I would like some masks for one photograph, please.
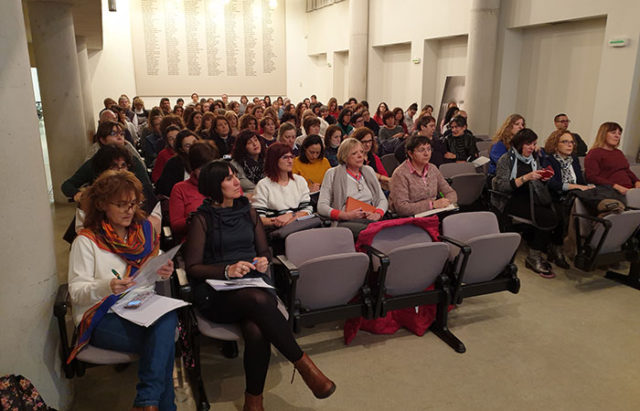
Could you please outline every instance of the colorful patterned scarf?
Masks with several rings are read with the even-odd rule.
[[[82,235],[90,239],[101,249],[115,254],[122,258],[128,265],[122,278],[133,277],[141,266],[149,259],[158,254],[159,250],[159,235],[154,232],[152,224],[146,219],[141,223],[133,223],[128,227],[127,240],[121,239],[110,224],[103,220],[101,229],[97,233],[88,229],[84,229],[77,235]],[[111,294],[100,301],[86,311],[77,329],[77,340],[74,348],[68,358],[67,363],[71,362],[75,357],[89,342],[92,332],[100,321],[113,305],[117,302],[121,295]]]

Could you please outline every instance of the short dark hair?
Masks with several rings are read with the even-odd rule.
[[[264,139],[258,136],[258,134],[248,129],[241,130],[236,137],[232,154],[232,158],[240,163],[245,160],[248,156],[246,149],[247,142],[253,137],[257,137],[260,143],[261,147],[261,151],[258,159],[264,159],[266,152],[266,145]]]
[[[355,114],[353,114],[351,118],[351,124],[355,124],[355,123],[358,119],[362,117],[362,115],[357,113]]]
[[[181,128],[174,124],[171,124],[163,130],[163,138],[168,147],[168,145],[167,136],[170,131],[176,131],[180,132],[181,130]]]
[[[222,203],[224,199],[222,192],[221,184],[229,174],[229,169],[233,174],[237,174],[237,171],[232,164],[224,160],[215,160],[204,165],[201,169],[198,181],[198,189],[201,194],[212,199],[215,203]]]
[[[297,121],[297,119],[295,115],[290,113],[291,112],[284,112],[280,120],[282,124],[283,123],[284,123],[291,120]]]
[[[521,152],[522,148],[524,144],[529,144],[537,140],[538,138],[537,134],[532,130],[527,128],[523,128],[514,135],[511,141],[511,146],[519,152]]]
[[[324,156],[324,149],[322,140],[319,135],[309,135],[304,139],[299,152],[299,158],[301,162],[307,164],[312,162],[307,158],[306,153],[306,149],[314,145],[320,145],[321,150],[318,159],[322,159]]]
[[[188,155],[188,159],[191,170],[195,170],[212,161],[220,158],[219,150],[211,140],[202,140],[200,141],[196,141],[190,149]]]
[[[351,109],[347,108],[343,108],[340,112],[337,119],[338,123],[342,124],[344,117],[344,116],[349,115],[350,117],[353,113],[353,111]]]
[[[358,101],[355,97],[351,97],[348,99],[348,103],[349,103],[353,102],[357,104],[358,102]]]
[[[368,110],[369,106],[369,105],[368,101],[364,100],[361,100],[360,104],[361,104],[367,108]]]
[[[169,98],[165,97],[163,97],[162,99],[161,97],[160,104],[161,104],[166,101],[168,102],[170,101]]]
[[[431,142],[428,137],[420,135],[413,135],[406,139],[405,146],[407,152],[412,152],[418,147],[426,144],[430,146],[431,146]]]
[[[418,106],[417,103],[413,103],[409,106],[408,110],[413,110],[417,111],[418,110]]]
[[[433,122],[435,123],[436,121],[434,117],[427,115],[423,115],[417,119],[416,124],[415,122],[415,127],[417,131],[420,131],[422,127],[426,127],[429,123]]]
[[[452,119],[450,120],[450,124],[455,124],[460,127],[466,127],[467,125],[467,121],[465,117],[461,116],[457,115],[459,116],[456,116]]]
[[[124,147],[119,146],[115,144],[108,144],[101,147],[92,158],[91,162],[96,176],[98,176],[110,168],[115,160],[122,158],[127,165],[128,169],[132,169],[132,157],[128,150]]]
[[[184,104],[184,99],[182,98],[178,98],[176,101],[176,103],[183,102]]]
[[[454,116],[454,114],[460,110],[457,106],[456,106],[449,108],[446,112],[444,120],[446,125],[447,125]]]
[[[383,117],[383,122],[386,123],[386,120],[389,118],[394,118],[395,120],[395,113],[389,110],[388,110],[384,112]]]
[[[107,121],[99,124],[96,134],[96,141],[99,145],[103,145],[100,139],[106,138],[112,131],[113,127],[117,127],[121,130],[124,130],[123,126],[120,123],[111,121]]]
[[[265,162],[264,167],[264,175],[270,179],[274,182],[278,182],[279,178],[279,173],[278,162],[281,157],[288,153],[292,153],[291,147],[283,143],[274,143],[268,147],[266,154]],[[293,175],[290,171],[288,174],[289,179],[293,179]]]
[[[321,123],[319,118],[314,116],[308,115],[310,116],[305,117],[303,121],[303,127],[305,131],[305,133],[309,134],[309,128],[312,126],[320,126]]]
[[[565,116],[563,117],[568,117],[567,114],[563,113],[558,113],[560,114],[555,115],[554,120],[554,122],[558,121],[559,118]]]

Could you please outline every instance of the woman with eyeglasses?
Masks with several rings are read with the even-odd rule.
[[[388,203],[374,170],[369,166],[365,165],[365,151],[361,142],[354,138],[346,138],[339,146],[337,156],[339,165],[328,170],[325,175],[321,188],[318,203],[318,214],[342,222],[356,221],[360,223],[360,227],[347,226],[352,229],[355,235],[371,221],[379,221],[387,211]],[[365,211],[361,208],[346,211],[346,204],[349,197],[372,205],[376,211]]]
[[[547,138],[544,148],[546,154],[542,160],[542,167],[552,166],[554,174],[547,182],[547,186],[554,200],[558,216],[561,220],[563,231],[561,235],[550,244],[549,259],[558,266],[566,269],[570,267],[564,255],[562,242],[567,233],[570,211],[572,203],[567,205],[566,201],[570,191],[575,190],[585,191],[595,187],[586,183],[576,152],[576,143],[572,133],[568,130],[556,130]]]
[[[275,143],[267,149],[264,168],[265,177],[256,184],[253,199],[253,206],[261,218],[263,225],[267,227],[282,227],[294,221],[298,218],[312,214],[313,210],[310,201],[310,192],[306,181],[303,177],[292,173],[294,156],[290,146],[282,143]]]
[[[364,164],[372,168],[383,189],[388,190],[390,179],[386,170],[383,165],[381,160],[378,155],[375,154],[378,149],[377,143],[374,136],[373,131],[366,127],[362,127],[355,130],[351,136],[361,142],[364,150],[365,158]]]
[[[432,209],[446,207],[457,201],[457,195],[455,191],[446,181],[436,166],[430,163],[432,152],[432,143],[428,137],[420,135],[408,137],[406,144],[407,159],[395,169],[390,182],[390,194],[389,198],[390,208],[402,217],[407,217]]]
[[[64,194],[75,201],[79,202],[83,186],[92,184],[97,177],[93,163],[95,155],[89,159],[68,179],[62,184],[61,189]],[[114,144],[120,147],[125,147],[124,132],[121,124],[115,122],[107,121],[100,124],[96,133],[96,139],[101,147],[108,144]],[[149,211],[155,206],[157,200],[153,193],[153,189],[147,172],[141,161],[136,157],[132,156],[131,161],[131,170],[143,186],[146,197],[145,209]]]
[[[134,410],[150,409],[176,410],[173,385],[174,341],[177,322],[176,312],[172,311],[162,316],[149,327],[139,326],[109,311],[111,306],[118,301],[117,295],[125,291],[135,284],[133,275],[147,261],[159,253],[160,219],[152,216],[147,218],[139,206],[144,200],[140,181],[130,172],[109,170],[102,174],[87,191],[86,197],[87,211],[84,228],[73,242],[69,258],[68,287],[73,309],[73,319],[78,328],[78,341],[71,354],[70,360],[88,343],[97,348],[135,353],[139,355],[136,395],[133,401]],[[173,270],[173,263],[169,261],[157,271],[158,280],[168,278]]]

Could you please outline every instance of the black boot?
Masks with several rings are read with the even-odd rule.
[[[561,268],[565,269],[569,269],[570,267],[569,263],[566,260],[563,251],[562,245],[552,244],[549,249],[548,256],[548,260],[556,265]]]
[[[525,260],[525,266],[545,278],[552,278],[556,275],[552,273],[550,264],[542,258],[540,251],[534,250],[530,250],[528,255]]]

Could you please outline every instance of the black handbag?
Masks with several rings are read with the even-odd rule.
[[[548,206],[552,204],[552,198],[550,193],[545,183],[537,180],[533,180],[529,182],[532,197],[533,196],[535,205]]]
[[[596,215],[603,211],[598,209],[598,205],[604,200],[616,200],[620,202],[624,205],[626,205],[626,197],[610,186],[599,185],[589,190],[572,190],[571,194],[581,200],[590,213],[592,215]]]

